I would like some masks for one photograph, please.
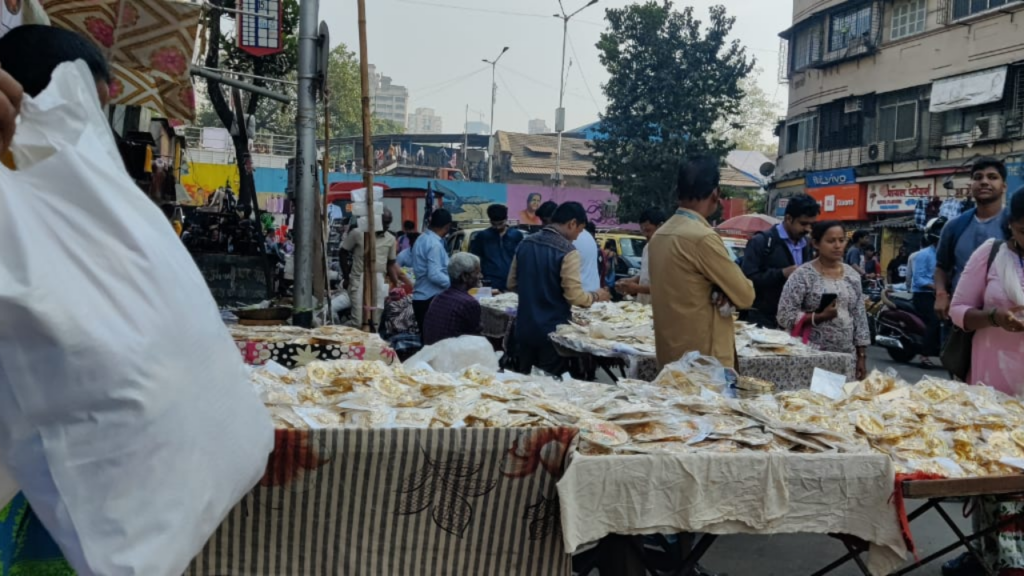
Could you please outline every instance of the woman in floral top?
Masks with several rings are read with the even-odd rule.
[[[779,304],[778,321],[780,326],[788,330],[800,332],[809,329],[809,343],[824,351],[856,354],[856,377],[861,380],[866,374],[866,347],[871,343],[860,275],[843,261],[847,240],[845,230],[841,222],[829,221],[815,224],[812,233],[813,244],[819,255],[816,259],[798,268],[788,279]],[[824,294],[836,294],[837,300],[822,312],[817,312]]]

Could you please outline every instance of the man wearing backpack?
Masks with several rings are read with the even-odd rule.
[[[967,211],[944,226],[937,250],[935,277],[936,295],[936,311],[942,321],[948,319],[951,296],[970,257],[984,242],[991,238],[1006,239],[1006,215],[1003,208],[1007,186],[1006,180],[1007,170],[1003,162],[994,158],[984,157],[974,161],[971,173],[971,193],[977,207]]]
[[[936,254],[936,265],[934,277],[936,292],[935,310],[939,318],[943,320],[942,343],[947,342],[949,337],[949,313],[951,297],[972,254],[991,237],[1006,241],[1008,230],[1007,215],[1004,210],[1007,170],[1004,163],[994,158],[984,157],[974,161],[971,172],[971,193],[977,207],[965,212],[945,225],[942,232]],[[966,553],[942,565],[943,576],[969,576],[982,572],[972,554]]]
[[[811,260],[811,248],[807,237],[820,212],[820,207],[815,199],[805,194],[799,194],[789,199],[785,212],[784,221],[766,231],[757,234],[747,244],[742,263],[742,269],[745,276],[753,282],[756,293],[754,308],[747,313],[745,320],[763,327],[775,329],[779,326],[776,319],[778,304],[786,281],[797,267]]]

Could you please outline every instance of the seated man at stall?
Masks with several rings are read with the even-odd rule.
[[[480,259],[472,254],[460,252],[452,256],[448,265],[448,273],[451,283],[450,287],[433,299],[426,315],[423,334],[423,345],[431,345],[446,339],[469,335],[479,336],[481,332],[481,304],[469,291],[480,285],[482,277]]]

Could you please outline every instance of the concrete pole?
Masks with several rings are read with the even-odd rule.
[[[373,153],[372,130],[372,119],[370,101],[369,65],[365,0],[357,0],[360,54],[361,96],[364,169],[364,183],[367,193],[367,217],[369,231],[364,234],[364,254],[359,256],[364,258],[363,289],[363,300],[362,329],[370,332],[374,331],[373,310],[376,306],[377,287],[375,286],[376,272],[376,238],[374,202],[374,183],[373,179],[375,160]],[[353,301],[353,306],[360,304]]]
[[[490,131],[488,157],[488,182],[493,183],[494,155],[494,151],[496,146],[495,139],[494,113],[497,89],[496,82],[496,65],[501,58],[510,48],[505,46],[499,56],[492,61],[485,59],[482,61],[492,66],[492,93],[490,117],[491,124]]]
[[[563,18],[563,39],[560,80],[559,101],[559,105],[556,114],[557,147],[555,173],[554,177],[556,187],[561,186],[562,182],[562,177],[560,169],[562,153],[562,142],[564,126],[564,111],[565,69],[567,32],[569,17]]]
[[[300,4],[299,38],[298,89],[296,127],[297,131],[296,164],[296,242],[294,284],[294,307],[303,324],[312,321],[313,299],[313,279],[315,228],[318,224],[314,216],[317,202],[316,173],[316,91],[318,44],[318,0],[303,0]]]

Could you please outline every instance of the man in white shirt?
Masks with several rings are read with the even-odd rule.
[[[586,229],[581,232],[573,244],[576,249],[580,254],[580,277],[583,290],[588,293],[597,292],[601,287],[601,282],[598,264],[598,246],[593,234],[597,231],[592,222],[588,222]]]

